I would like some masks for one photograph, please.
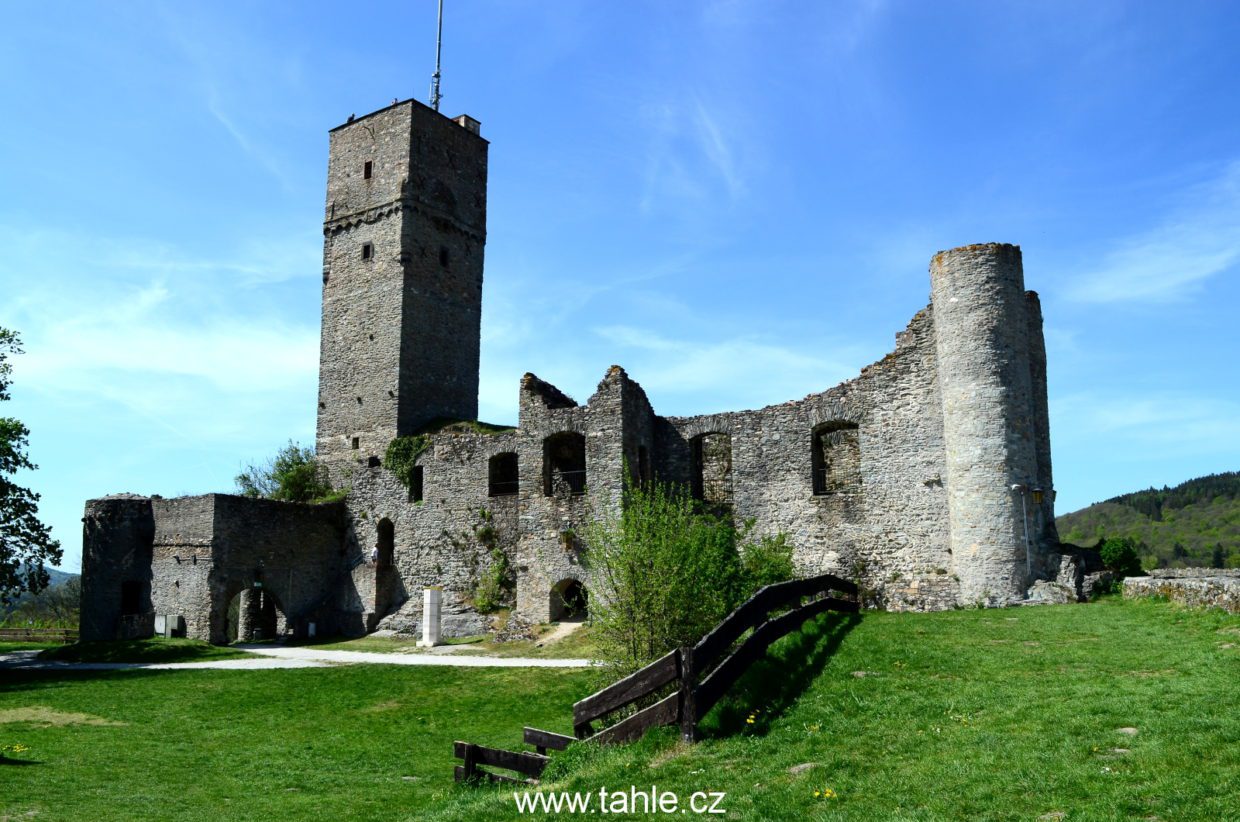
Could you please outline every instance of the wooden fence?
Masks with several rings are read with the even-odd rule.
[[[47,643],[57,642],[65,644],[75,643],[78,639],[78,631],[73,629],[41,628],[0,628],[0,641]]]
[[[797,629],[807,620],[827,611],[858,612],[856,584],[829,574],[765,586],[735,610],[693,646],[677,649],[621,680],[573,704],[573,737],[525,727],[524,742],[537,748],[538,754],[509,752],[456,741],[454,755],[465,762],[455,768],[457,782],[478,779],[513,782],[536,782],[547,763],[546,749],[564,749],[571,741],[586,740],[606,745],[634,741],[652,727],[675,724],[686,741],[697,741],[699,722],[775,641]],[[673,687],[674,691],[597,732],[593,725]],[[528,779],[516,779],[480,769],[481,764],[523,773]],[[832,592],[848,598],[831,596]]]

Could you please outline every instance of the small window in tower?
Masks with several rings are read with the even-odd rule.
[[[439,252],[439,260],[442,267],[447,268],[449,265],[449,249],[445,246],[441,246]]]
[[[373,258],[373,244],[368,242],[362,244],[362,260],[369,260]]]
[[[373,456],[368,457],[367,463],[368,467],[372,468],[376,468],[381,466],[381,459],[377,456],[371,455]]]
[[[370,179],[372,176],[372,161],[366,161],[364,164],[364,168],[363,175],[364,179]]]
[[[359,450],[360,446],[360,437],[353,437],[351,442],[351,446],[353,450]]]
[[[412,472],[410,487],[410,497],[411,501],[418,502],[423,500],[423,466],[414,465]]]

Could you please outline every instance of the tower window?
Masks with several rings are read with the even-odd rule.
[[[449,267],[449,249],[445,246],[441,246],[439,250],[439,261],[441,266],[445,268]]]
[[[353,437],[351,442],[351,446],[353,450],[359,450],[360,446],[360,437]]]
[[[369,260],[373,258],[373,244],[368,242],[362,244],[362,260]]]
[[[424,496],[424,479],[423,466],[417,465],[413,467],[410,488],[410,499],[415,502],[422,501]]]
[[[372,176],[372,161],[365,161],[364,166],[363,175],[364,179],[370,179]]]

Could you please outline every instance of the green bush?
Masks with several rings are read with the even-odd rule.
[[[401,482],[408,491],[412,492],[414,469],[421,454],[425,452],[430,445],[430,436],[426,434],[417,434],[395,438],[388,445],[383,460],[383,467],[392,472]]]
[[[787,540],[786,534],[779,533],[773,536],[764,536],[757,541],[745,544],[740,551],[745,597],[750,595],[762,587],[791,579],[796,575],[792,559],[793,547]]]
[[[1128,537],[1118,537],[1104,540],[1100,545],[1099,550],[1104,567],[1116,574],[1121,579],[1127,576],[1141,576],[1143,572],[1136,542]]]
[[[302,447],[290,440],[276,455],[264,464],[251,464],[235,477],[235,482],[242,496],[306,503],[333,502],[345,498],[348,489],[334,489],[331,485],[325,467],[316,460],[314,449]]]

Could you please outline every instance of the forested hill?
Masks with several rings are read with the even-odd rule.
[[[1091,546],[1101,537],[1130,537],[1140,543],[1139,553],[1146,568],[1195,566],[1240,567],[1240,472],[1226,472],[1193,479],[1174,487],[1152,488],[1118,496],[1057,518],[1058,533],[1064,542]]]

